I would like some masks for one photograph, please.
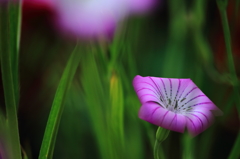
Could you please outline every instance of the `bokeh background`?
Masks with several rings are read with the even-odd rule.
[[[223,116],[217,117],[214,124],[208,129],[196,137],[192,138],[187,133],[183,134],[172,132],[162,146],[162,151],[166,159],[190,158],[203,159],[226,159],[231,151],[239,129],[239,118],[233,96],[232,86],[226,80],[228,71],[224,39],[220,17],[216,1],[198,0],[193,1],[187,0],[176,1],[172,0],[161,0],[146,14],[129,16],[120,23],[111,37],[96,39],[79,38],[78,43],[81,60],[71,86],[68,92],[57,138],[54,154],[54,159],[149,159],[153,158],[153,148],[157,126],[138,119],[138,111],[141,105],[132,87],[132,80],[136,75],[175,78],[191,78],[204,93],[224,112]],[[20,76],[20,101],[18,114],[21,143],[29,158],[36,159],[38,155],[50,109],[59,81],[68,59],[76,44],[76,38],[62,33],[51,23],[54,13],[48,5],[23,2],[22,13],[22,21],[19,62]],[[238,0],[229,0],[228,10],[227,10],[231,32],[233,53],[237,74],[240,75],[240,38],[240,16]],[[1,97],[3,101],[3,93]]]

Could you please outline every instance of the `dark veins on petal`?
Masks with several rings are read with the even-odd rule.
[[[160,125],[162,125],[163,122],[166,116],[169,112],[168,110],[164,115],[163,117]]]
[[[156,89],[158,92],[160,96],[159,99],[160,97],[161,103],[162,101],[164,105],[167,105],[164,97],[160,87],[151,77],[149,77],[150,79],[154,84],[156,88]]]
[[[187,102],[184,104],[187,104],[195,99],[196,99],[200,97],[207,96],[205,95],[199,95],[191,99]]]
[[[152,121],[152,117],[153,115],[156,111],[156,110],[160,108],[161,107],[158,107],[154,109],[151,115],[151,120],[149,121]]]
[[[210,122],[206,115],[204,113],[197,111],[192,111],[192,112],[201,114],[202,115],[205,117],[209,125]]]
[[[156,91],[149,88],[142,88],[136,91],[137,93],[142,90],[147,89],[145,90],[149,90],[152,91],[157,97],[159,95]]]
[[[198,88],[199,87],[195,87],[189,91],[183,98],[185,98],[194,90]]]
[[[191,113],[188,114],[192,114],[190,115],[195,116],[197,119],[198,117],[198,119],[201,123],[202,129],[203,131],[204,127],[203,122],[198,116]]]

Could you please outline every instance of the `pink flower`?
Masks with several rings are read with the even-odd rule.
[[[60,29],[71,34],[80,35],[80,36],[89,37],[103,36],[111,34],[114,32],[119,22],[120,22],[130,14],[146,12],[149,7],[153,5],[153,0],[59,0],[56,2],[57,14],[58,14],[57,23]]]
[[[215,115],[221,115],[222,113],[206,95],[193,83],[191,79],[173,79],[169,78],[147,77],[142,77],[138,75],[134,78],[133,83],[134,88],[142,105],[139,112],[139,118],[140,118],[151,123],[170,130],[179,132],[183,133],[186,126],[191,135],[195,136],[207,129],[212,123]]]
[[[23,0],[23,6],[27,6],[29,8],[33,7],[33,10],[38,9],[45,8],[49,8],[53,14],[51,15],[55,26],[61,31],[66,34],[77,37],[91,38],[98,37],[107,37],[112,35],[120,22],[124,20],[128,16],[134,14],[141,14],[146,12],[151,9],[155,1],[156,0]]]
[[[136,14],[143,14],[147,12],[153,8],[156,3],[156,1],[154,0],[124,0],[129,4],[131,13]]]
[[[86,37],[91,37],[103,35],[113,32],[116,26],[118,21],[124,16],[125,12],[125,8],[123,4],[122,4],[117,0],[87,0],[89,1],[81,0],[60,0],[57,4],[57,23],[62,30],[69,33]]]

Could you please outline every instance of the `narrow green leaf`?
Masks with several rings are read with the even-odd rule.
[[[124,143],[125,145],[124,136],[124,104],[123,91],[121,79],[119,75],[113,71],[112,75],[110,79],[110,98],[111,106],[110,115],[108,119],[110,121],[109,123],[109,127],[111,127],[112,140],[111,138],[111,140],[115,150],[116,150],[118,158],[122,158],[121,156],[125,150],[124,149]]]
[[[88,106],[87,108],[89,115],[89,117],[92,122],[92,128],[96,138],[100,155],[99,159],[100,158],[104,159],[107,158],[113,158],[113,149],[110,145],[111,139],[109,136],[110,134],[107,125],[106,115],[110,104],[109,100],[108,95],[109,86],[107,85],[105,77],[106,77],[106,70],[101,70],[101,66],[103,65],[97,66],[96,56],[95,58],[94,53],[93,46],[90,47],[92,48],[88,48],[86,53],[82,61],[81,62],[83,70],[82,71],[82,75],[81,80],[85,96],[85,99]]]
[[[19,1],[18,3],[14,2],[10,2],[8,7],[9,13],[8,11],[9,17],[9,26],[10,36],[9,38],[10,42],[10,46],[11,58],[12,64],[11,62],[13,81],[15,94],[16,102],[17,107],[18,107],[19,95],[19,75],[18,70],[19,60],[19,49],[20,41],[21,23],[21,2]]]
[[[22,149],[23,157],[23,159],[28,159],[28,157],[25,151]]]
[[[0,48],[1,58],[1,62],[2,76],[4,93],[6,110],[7,125],[9,133],[9,144],[10,142],[9,158],[14,159],[21,159],[21,153],[19,135],[18,127],[17,112],[17,99],[16,95],[18,92],[17,85],[15,84],[19,79],[15,79],[18,75],[18,71],[13,71],[13,63],[18,61],[18,57],[13,57],[18,53],[18,49],[12,49],[17,47],[19,43],[19,38],[17,41],[17,37],[19,37],[20,32],[19,28],[14,26],[19,26],[19,20],[20,15],[18,11],[20,7],[20,3],[11,4],[13,3],[9,2],[4,5],[1,5],[0,12],[0,40],[1,44]],[[15,16],[10,16],[14,13]],[[16,68],[17,66],[19,64],[16,64]]]
[[[73,79],[75,73],[80,61],[80,56],[78,46],[76,46],[70,57],[70,59],[68,60],[66,68],[65,68],[59,83],[53,102],[49,116],[46,127],[41,147],[39,157],[39,159],[51,159],[54,149],[57,134],[62,114],[64,107],[64,103],[67,91]]]

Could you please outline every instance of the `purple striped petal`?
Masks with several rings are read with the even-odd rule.
[[[141,103],[143,103],[147,102],[152,101],[160,103],[162,103],[160,99],[161,91],[160,93],[159,87],[157,83],[155,78],[152,78],[150,77],[146,79],[146,78],[140,76],[136,76],[133,81],[133,85],[136,92]]]
[[[223,115],[223,113],[213,102],[209,100],[210,101],[202,101],[204,102],[199,101],[199,103],[197,103],[191,106],[193,109],[193,110],[196,109],[201,109],[199,110],[204,109],[206,109],[211,111],[215,116],[219,116]]]
[[[213,114],[209,110],[202,108],[200,110],[196,109],[188,113],[188,115],[186,115],[187,119],[187,126],[190,133],[194,136],[195,136],[207,129],[213,122],[214,118],[213,119]]]
[[[133,85],[136,92],[142,104],[139,113],[140,118],[149,122],[167,129],[183,133],[186,126],[191,135],[195,136],[207,129],[213,122],[214,116],[222,114],[221,110],[217,108],[211,100],[193,83],[191,79],[174,79],[168,78],[146,77],[136,76],[133,81]]]
[[[183,133],[185,128],[186,122],[186,120],[184,116],[183,115],[174,113],[168,110],[161,107],[155,103],[151,102],[146,102],[148,103],[144,103],[140,109],[139,114],[139,118],[161,127],[171,130]]]

